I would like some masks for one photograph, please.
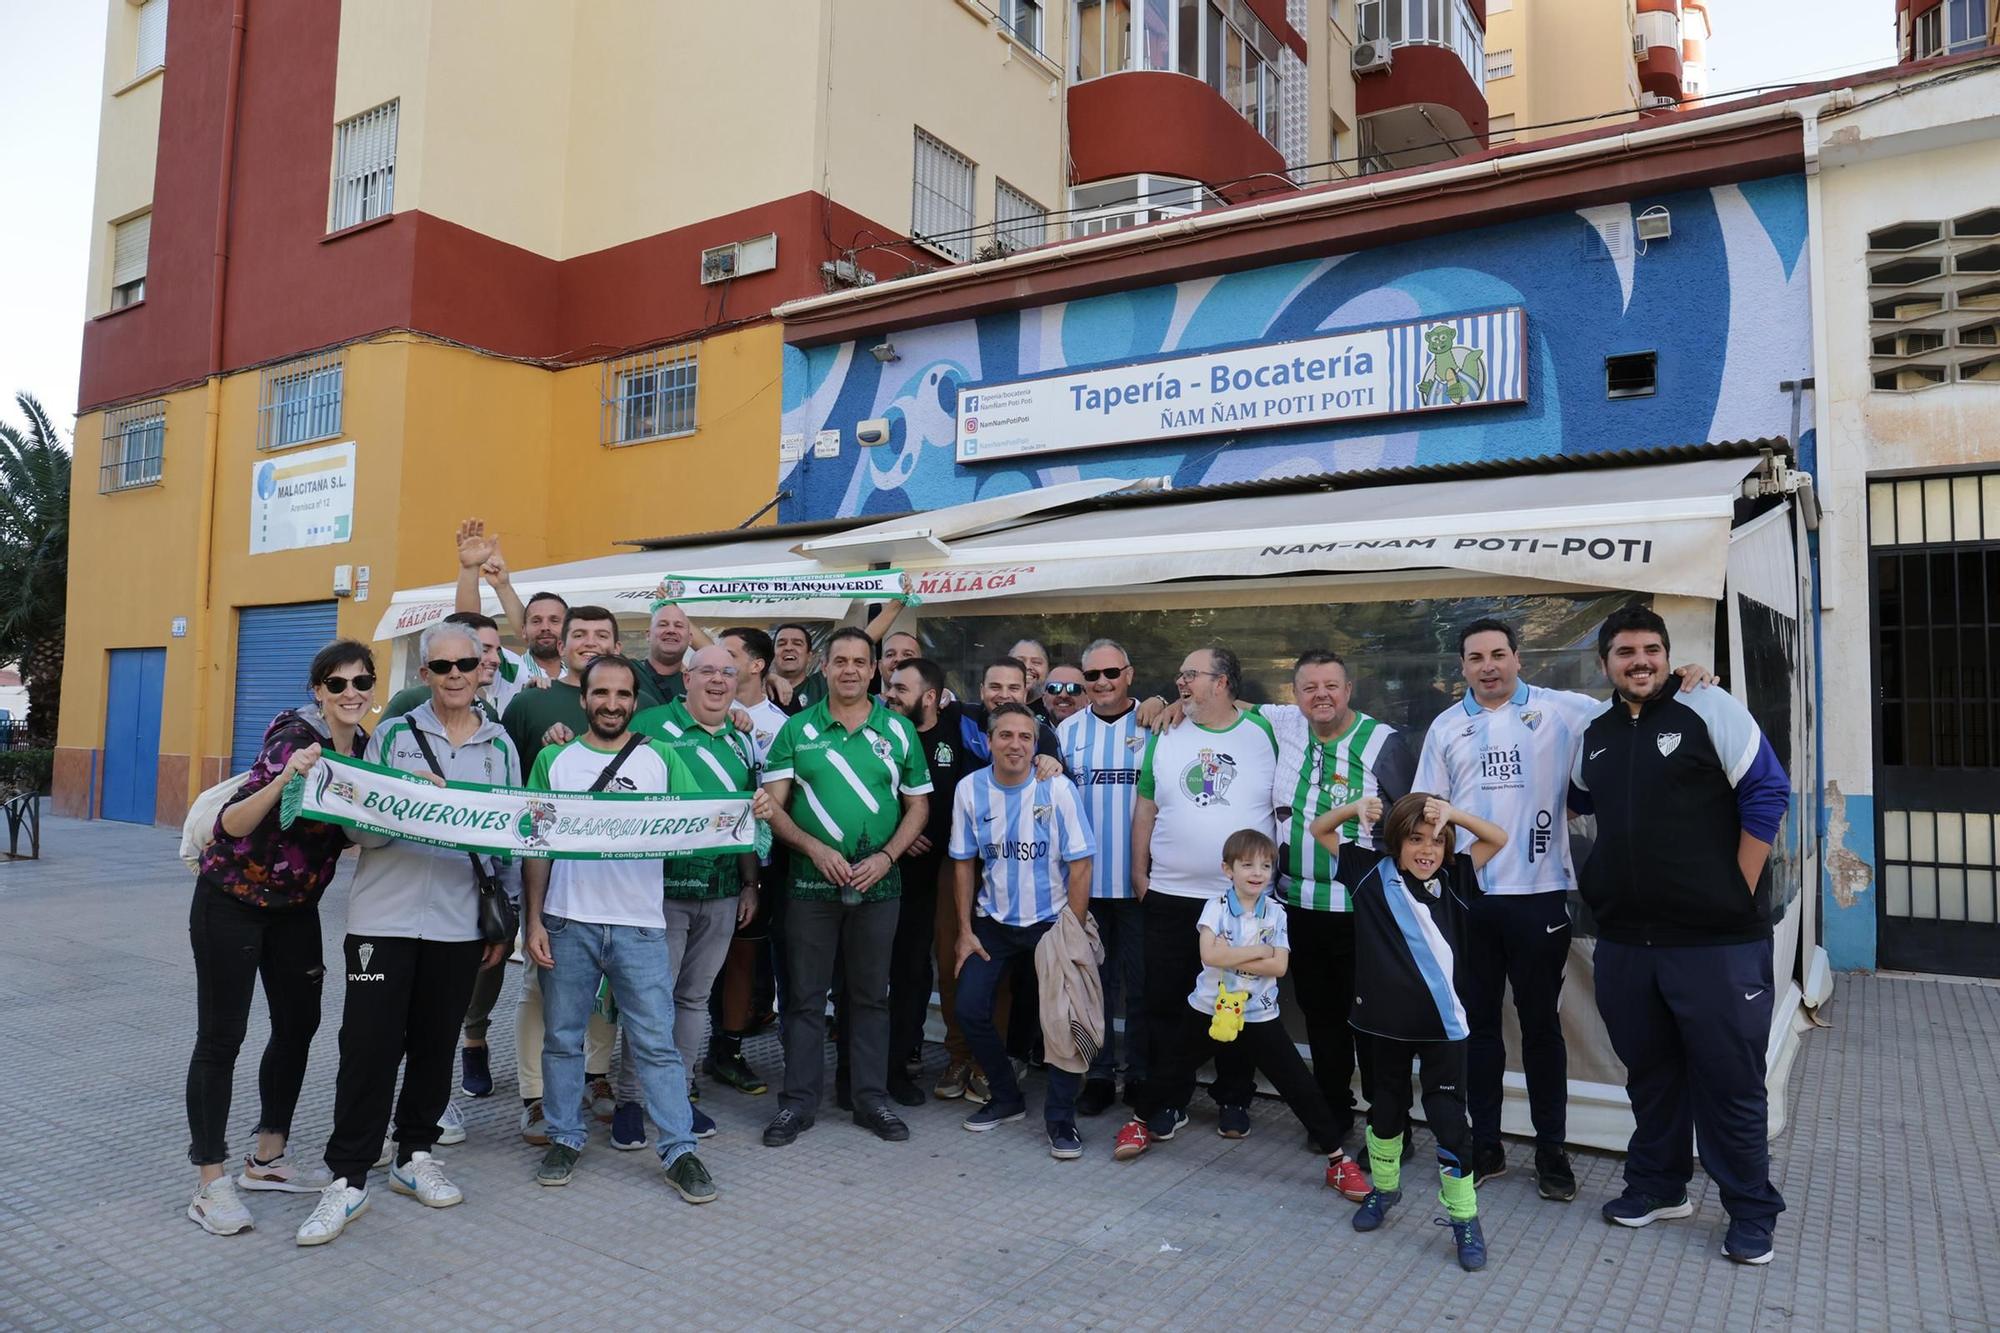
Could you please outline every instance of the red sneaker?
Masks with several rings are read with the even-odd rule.
[[[1326,1184],[1350,1201],[1358,1203],[1366,1199],[1371,1189],[1370,1181],[1354,1161],[1343,1153],[1339,1153],[1330,1158],[1326,1170]]]
[[[1116,1137],[1113,1155],[1115,1160],[1129,1161],[1142,1154],[1152,1144],[1153,1136],[1142,1120],[1134,1119],[1121,1128]]]

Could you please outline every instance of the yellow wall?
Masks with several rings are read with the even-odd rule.
[[[112,252],[112,225],[150,207],[153,196],[162,89],[168,74],[163,70],[142,78],[135,73],[139,9],[125,0],[107,0],[109,10],[87,288],[85,303],[86,318],[110,310],[110,267]]]
[[[1358,150],[1355,80],[1351,72],[1351,54],[1355,39],[1355,8],[1353,0],[1309,0],[1307,32],[1309,70],[1320,71],[1310,86],[1308,161],[1321,162],[1333,156],[1352,158]],[[1313,183],[1358,175],[1358,164],[1350,161],[1311,170],[1308,177]],[[1336,130],[1339,142],[1333,143]]]
[[[1513,50],[1515,72],[1511,77],[1487,80],[1486,91],[1490,116],[1514,115],[1519,141],[1529,141],[1618,123],[1635,118],[1641,89],[1630,43],[1635,25],[1633,0],[1515,0],[1512,9],[1488,13],[1487,51]],[[1519,128],[1610,112],[1618,113],[1597,120],[1539,130]]]

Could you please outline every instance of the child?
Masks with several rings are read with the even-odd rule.
[[[1328,1158],[1327,1183],[1337,1188],[1342,1166],[1355,1173],[1337,1146],[1341,1137],[1327,1102],[1279,1020],[1278,980],[1287,971],[1289,947],[1285,910],[1271,892],[1278,849],[1272,839],[1256,829],[1242,829],[1229,836],[1222,849],[1222,868],[1233,887],[1205,907],[1198,922],[1202,968],[1190,997],[1183,1031],[1168,1043],[1165,1067],[1154,1072],[1159,1106],[1184,1107],[1193,1094],[1196,1070],[1214,1055],[1221,1039],[1241,1042],[1318,1145],[1335,1145]],[[1186,1118],[1181,1112],[1170,1110],[1160,1113],[1161,1125],[1133,1120],[1119,1133],[1113,1155],[1120,1161],[1135,1158],[1154,1141],[1171,1138]]]
[[[1381,1226],[1390,1207],[1400,1200],[1401,1151],[1410,1102],[1410,1070],[1413,1056],[1420,1065],[1423,1106],[1438,1149],[1443,1203],[1462,1269],[1476,1272],[1487,1261],[1470,1164],[1470,1130],[1464,1093],[1469,1029],[1454,977],[1458,947],[1470,902],[1480,892],[1476,874],[1507,842],[1501,828],[1450,806],[1443,798],[1418,792],[1399,799],[1390,810],[1381,842],[1384,854],[1352,891],[1356,936],[1356,993],[1350,1024],[1370,1037],[1377,1099],[1370,1105],[1366,1138],[1375,1187],[1355,1215],[1354,1229],[1369,1232]],[[1373,797],[1331,810],[1314,820],[1310,831],[1323,847],[1338,854],[1341,825],[1358,814],[1365,825],[1381,817],[1382,802]],[[1454,854],[1452,824],[1478,839],[1466,852]]]

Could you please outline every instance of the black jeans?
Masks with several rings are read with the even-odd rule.
[[[270,1034],[259,1067],[260,1131],[289,1134],[307,1063],[310,1044],[318,1028],[324,970],[318,905],[284,909],[262,908],[246,903],[205,880],[197,880],[191,905],[189,927],[197,983],[197,1034],[186,1082],[186,1104],[191,1137],[190,1161],[200,1167],[228,1162],[227,1130],[236,1060],[245,1035],[255,986],[261,976],[270,1018]]]
[[[1212,1056],[1219,1069],[1226,1053],[1243,1059],[1252,1071],[1261,1070],[1318,1146],[1328,1153],[1340,1147],[1340,1126],[1280,1019],[1243,1023],[1239,1036],[1230,1042],[1217,1041],[1208,1034],[1214,1016],[1197,1011],[1183,999],[1180,1014],[1170,1027],[1171,1040],[1154,1067],[1150,1085],[1157,1099],[1156,1115],[1185,1106],[1192,1094],[1197,1068]],[[1221,1105],[1248,1105],[1246,1100]],[[1148,1015],[1158,1025],[1158,1017]]]
[[[1448,1156],[1464,1170],[1469,1170],[1471,1135],[1464,1092],[1469,1044],[1464,1041],[1411,1043],[1370,1035],[1367,1045],[1375,1067],[1374,1080],[1376,1095],[1370,1102],[1368,1127],[1378,1140],[1392,1139],[1407,1132],[1411,1093],[1410,1071],[1413,1058],[1419,1063],[1423,1111],[1442,1160]]]
[[[1198,922],[1207,900],[1150,892],[1141,900],[1143,911],[1148,1078],[1143,1096],[1134,1099],[1140,1116],[1148,1119],[1161,1110],[1184,1110],[1192,1090],[1163,1095],[1156,1087],[1177,1057],[1190,1007],[1187,1000],[1201,971]],[[1255,1092],[1255,1064],[1244,1042],[1218,1043],[1215,1055],[1216,1077],[1209,1093],[1218,1106],[1248,1107]]]
[[[444,942],[399,937],[347,935],[344,942],[347,983],[335,1093],[334,1124],[324,1157],[328,1169],[361,1189],[387,1132],[398,1067],[405,1064],[401,1095],[394,1100],[398,1160],[434,1147],[440,1132],[438,1121],[449,1101],[458,1038],[485,946],[480,941]]]
[[[1291,946],[1290,973],[1312,1056],[1312,1073],[1338,1124],[1343,1141],[1352,1131],[1356,1116],[1352,1085],[1358,1059],[1364,1096],[1372,1105],[1374,1069],[1368,1055],[1368,1037],[1349,1026],[1355,979],[1355,931],[1353,914],[1293,907],[1286,909]]]

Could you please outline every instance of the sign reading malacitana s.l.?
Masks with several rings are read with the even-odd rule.
[[[1525,400],[1525,312],[1520,306],[1080,371],[967,385],[958,392],[957,460],[976,462],[1128,443],[1338,420],[1411,414]]]
[[[254,463],[251,481],[249,553],[255,554],[348,542],[352,535],[355,469],[355,443],[347,442],[322,448],[282,454]]]

